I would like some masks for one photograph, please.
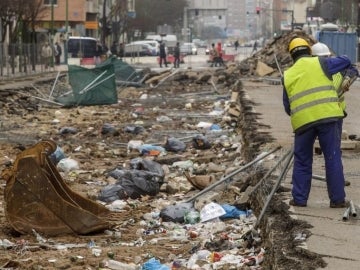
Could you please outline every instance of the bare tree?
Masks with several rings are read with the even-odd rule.
[[[7,34],[9,35],[9,40],[14,43],[20,39],[23,39],[23,35],[26,30],[30,27],[35,32],[35,21],[41,14],[45,10],[41,0],[0,0],[0,9],[1,27],[2,31],[0,31],[2,34],[0,42],[3,42]],[[6,32],[9,31],[9,33]]]

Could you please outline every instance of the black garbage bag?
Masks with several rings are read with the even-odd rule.
[[[182,152],[186,150],[186,144],[178,139],[171,137],[169,138],[168,138],[164,146],[165,150],[169,151],[170,152]]]
[[[117,168],[113,170],[108,173],[108,176],[112,177],[118,180],[122,178],[125,174],[125,171],[121,169],[119,169]]]
[[[194,207],[193,208],[193,203],[187,203],[183,202],[185,203],[179,203],[174,205],[170,205],[166,207],[160,211],[160,217],[163,221],[168,222],[184,223],[184,217],[187,213],[192,211],[196,211]]]
[[[198,134],[200,135],[196,135],[193,139],[193,146],[194,148],[202,150],[209,149],[211,148],[211,144],[208,140],[204,135]]]
[[[148,171],[148,172],[152,172],[153,174],[158,176],[158,180],[159,184],[163,184],[165,176],[165,173],[162,167],[159,163],[152,160],[140,158],[135,158],[130,161],[130,167],[131,169]]]
[[[72,127],[64,127],[59,130],[59,134],[63,135],[68,134],[74,134],[78,133],[78,130],[76,128]]]
[[[116,129],[112,124],[106,123],[104,124],[103,125],[101,130],[101,134],[104,135],[108,134],[111,135],[118,135],[118,131]]]
[[[124,189],[129,198],[135,199],[145,195],[155,196],[159,193],[161,184],[159,183],[159,179],[158,175],[151,172],[139,170],[127,170],[123,178],[117,182],[124,188]]]
[[[116,169],[109,173],[109,176],[111,176],[118,180],[115,184],[109,185],[103,188],[98,196],[98,199],[105,202],[111,202],[118,199],[136,199],[146,195],[153,196],[157,195],[160,191],[160,187],[163,183],[163,176],[159,176],[159,174],[148,171],[140,170],[124,170]]]
[[[98,196],[98,199],[102,201],[107,203],[112,202],[119,199],[126,199],[127,197],[126,193],[124,189],[121,185],[117,184],[111,184],[103,188]]]
[[[136,135],[141,133],[145,131],[144,127],[140,126],[126,126],[124,129],[125,132],[134,134]]]

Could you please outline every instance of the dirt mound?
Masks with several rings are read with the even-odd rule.
[[[280,66],[281,72],[293,64],[290,54],[288,52],[288,45],[293,38],[299,37],[303,38],[308,41],[311,46],[317,41],[314,38],[301,30],[295,30],[295,31],[278,36],[267,42],[263,48],[254,54],[250,57],[242,61],[239,65],[240,73],[244,75],[257,75],[262,76],[267,75],[276,78],[281,76],[279,69]],[[277,65],[276,60],[278,63]]]

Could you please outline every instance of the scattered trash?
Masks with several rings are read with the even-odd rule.
[[[204,135],[196,135],[193,139],[193,147],[197,149],[203,149],[201,150],[209,149],[211,148],[211,144],[208,140]]]
[[[226,212],[221,205],[217,204],[218,203],[211,202],[203,207],[200,212],[200,218],[201,222],[204,222],[218,218],[226,214]]]
[[[59,162],[61,160],[65,158],[66,158],[66,157],[62,149],[58,146],[57,145],[55,152],[49,155],[50,160],[52,161],[54,165],[57,165]]]
[[[69,127],[64,127],[60,129],[59,134],[63,135],[70,134],[74,134],[78,133],[78,132],[77,128]]]
[[[72,171],[79,170],[79,165],[77,161],[73,159],[69,158],[63,158],[58,162],[57,167],[59,170],[60,171],[65,172],[67,173]]]
[[[165,222],[169,221],[170,222],[183,223],[185,214],[187,213],[195,210],[192,203],[180,203],[175,205],[171,205],[166,207],[160,211],[160,216]]]
[[[222,219],[235,218],[239,218],[242,216],[248,217],[248,216],[252,214],[252,211],[250,210],[243,211],[232,205],[226,204],[222,204],[221,206],[224,210],[226,213],[219,218]]]
[[[200,214],[199,212],[195,210],[191,210],[191,211],[186,212],[184,216],[184,220],[185,224],[195,224],[199,222],[200,222]]]
[[[102,126],[101,130],[101,134],[104,135],[108,134],[113,135],[117,133],[118,133],[118,132],[115,127],[112,124],[106,123]]]
[[[117,270],[139,270],[142,269],[138,266],[134,264],[130,264],[119,262],[121,261],[111,260],[112,259],[108,260],[103,263],[104,267],[107,267],[108,269]]]
[[[160,263],[160,261],[154,258],[151,258],[151,259],[144,263],[141,269],[142,270],[169,270],[171,269],[167,266]]]
[[[125,132],[131,133],[137,135],[145,131],[144,127],[140,126],[126,126],[124,129]]]
[[[138,149],[141,154],[142,155],[147,156],[156,156],[167,153],[166,152],[166,151],[163,147],[149,144],[142,144]]]
[[[178,139],[171,137],[169,139],[168,137],[164,146],[165,150],[171,152],[182,152],[186,150],[186,144],[182,141]]]

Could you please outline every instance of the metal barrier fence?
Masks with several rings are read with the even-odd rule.
[[[52,69],[54,65],[54,61],[53,57],[45,59],[41,54],[42,45],[34,43],[30,44],[19,43],[13,44],[0,43],[0,77],[8,77],[25,75],[37,73],[46,71]]]

